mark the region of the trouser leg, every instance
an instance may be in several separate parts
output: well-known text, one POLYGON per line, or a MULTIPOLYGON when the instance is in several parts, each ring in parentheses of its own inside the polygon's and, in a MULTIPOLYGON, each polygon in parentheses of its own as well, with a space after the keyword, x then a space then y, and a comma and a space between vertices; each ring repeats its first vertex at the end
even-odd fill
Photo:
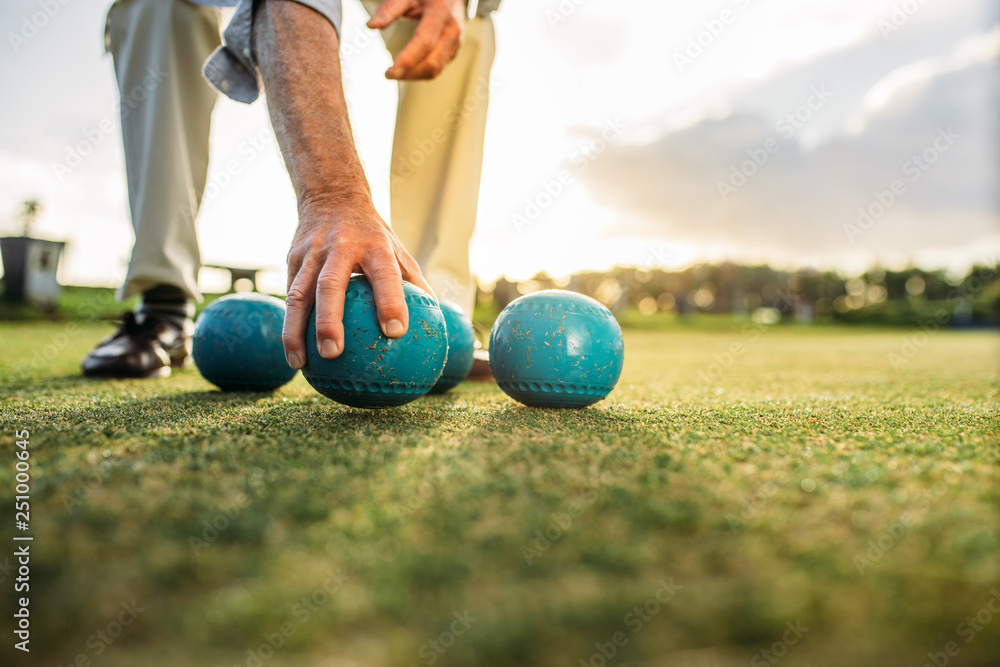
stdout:
MULTIPOLYGON (((465 41, 455 58, 435 80, 399 83, 399 98, 390 172, 390 197, 392 226, 403 244, 420 265, 425 277, 440 297, 458 303, 471 315, 476 289, 469 265, 469 245, 475 225, 478 203, 489 92, 489 76, 495 53, 494 28, 490 17, 479 17, 466 23, 465 41)), ((416 25, 416 21, 403 21, 382 33, 388 49, 394 57, 409 40, 416 25)), ((379 3, 365 2, 370 12, 379 3)))
POLYGON ((124 299, 159 285, 174 285, 192 299, 201 299, 197 279, 201 264, 195 220, 207 176, 211 114, 218 96, 201 75, 202 64, 220 43, 220 12, 179 0, 121 0, 113 5, 108 15, 108 49, 113 57, 122 102, 121 113, 129 198, 135 241, 126 278, 117 295, 124 299))

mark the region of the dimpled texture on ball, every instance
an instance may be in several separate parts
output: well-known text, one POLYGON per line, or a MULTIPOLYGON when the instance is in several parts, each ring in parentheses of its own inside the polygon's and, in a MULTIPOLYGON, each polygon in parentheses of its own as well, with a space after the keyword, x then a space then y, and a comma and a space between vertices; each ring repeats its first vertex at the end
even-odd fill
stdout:
POLYGON ((442 375, 432 389, 431 393, 443 393, 461 383, 468 375, 473 364, 475 339, 471 322, 461 307, 451 302, 442 300, 440 305, 446 324, 448 339, 448 357, 442 375))
POLYGON ((409 315, 409 326, 403 337, 391 340, 383 335, 379 326, 371 286, 363 276, 354 276, 349 280, 344 307, 344 327, 345 349, 336 359, 326 359, 320 356, 316 344, 315 307, 311 315, 306 335, 306 364, 303 370, 304 377, 318 392, 339 403, 358 408, 381 408, 398 406, 412 401, 429 392, 441 375, 447 358, 447 332, 443 314, 435 301, 416 286, 404 282, 404 293, 409 315))
POLYGON ((516 400, 532 407, 582 408, 600 401, 610 393, 620 377, 624 356, 624 346, 620 327, 610 311, 597 301, 581 294, 560 290, 548 290, 521 297, 508 305, 499 316, 492 329, 489 352, 491 369, 500 389, 516 400))
POLYGON ((226 391, 271 391, 291 381, 298 372, 286 363, 281 337, 285 308, 281 299, 257 293, 240 293, 222 297, 208 306, 197 319, 193 335, 192 352, 196 367, 205 379, 226 391))

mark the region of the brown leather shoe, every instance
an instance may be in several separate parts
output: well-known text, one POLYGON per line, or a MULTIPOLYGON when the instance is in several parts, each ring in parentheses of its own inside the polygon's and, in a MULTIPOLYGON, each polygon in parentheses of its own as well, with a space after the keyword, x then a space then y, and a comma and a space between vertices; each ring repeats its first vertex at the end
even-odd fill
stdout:
POLYGON ((103 340, 86 356, 81 365, 85 375, 92 377, 117 378, 136 378, 165 377, 170 375, 172 367, 183 367, 190 357, 192 323, 188 319, 183 327, 179 327, 152 313, 137 313, 125 312, 118 331, 103 340))

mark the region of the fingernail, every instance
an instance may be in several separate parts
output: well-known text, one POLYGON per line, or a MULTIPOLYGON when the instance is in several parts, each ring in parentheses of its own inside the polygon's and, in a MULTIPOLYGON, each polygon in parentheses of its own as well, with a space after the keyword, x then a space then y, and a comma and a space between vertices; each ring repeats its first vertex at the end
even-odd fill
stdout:
POLYGON ((300 362, 298 354, 294 352, 287 352, 287 362, 290 367, 297 369, 300 367, 300 362))
POLYGON ((386 76, 393 79, 401 77, 402 72, 401 68, 394 67, 390 67, 386 72, 386 76))
POLYGON ((401 321, 393 319, 383 324, 383 332, 388 337, 397 337, 402 335, 405 331, 405 329, 401 321))
POLYGON ((335 341, 331 339, 322 341, 321 348, 321 355, 325 358, 332 358, 336 356, 339 350, 339 347, 335 341))

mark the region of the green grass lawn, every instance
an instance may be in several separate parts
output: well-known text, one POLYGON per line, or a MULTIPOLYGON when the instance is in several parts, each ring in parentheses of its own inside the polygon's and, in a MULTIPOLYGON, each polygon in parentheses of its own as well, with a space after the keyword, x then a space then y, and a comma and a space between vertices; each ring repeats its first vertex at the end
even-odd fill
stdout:
MULTIPOLYGON (((934 656, 950 665, 996 665, 1000 654, 1000 603, 1000 568, 997 377, 1000 348, 996 334, 938 332, 926 339, 909 331, 816 329, 626 331, 626 367, 616 392, 592 409, 567 412, 522 408, 492 385, 470 385, 393 410, 370 412, 341 407, 316 394, 301 377, 273 394, 222 394, 189 369, 167 380, 94 382, 78 377, 78 360, 108 326, 73 322, 0 325, 3 539, 13 532, 15 430, 29 429, 33 468, 31 589, 32 661, 14 652, 8 631, 0 655, 2 664, 70 665, 81 655, 93 665, 564 666, 599 665, 924 665, 934 656)), ((13 573, 6 573, 3 598, 10 599, 13 573)))

